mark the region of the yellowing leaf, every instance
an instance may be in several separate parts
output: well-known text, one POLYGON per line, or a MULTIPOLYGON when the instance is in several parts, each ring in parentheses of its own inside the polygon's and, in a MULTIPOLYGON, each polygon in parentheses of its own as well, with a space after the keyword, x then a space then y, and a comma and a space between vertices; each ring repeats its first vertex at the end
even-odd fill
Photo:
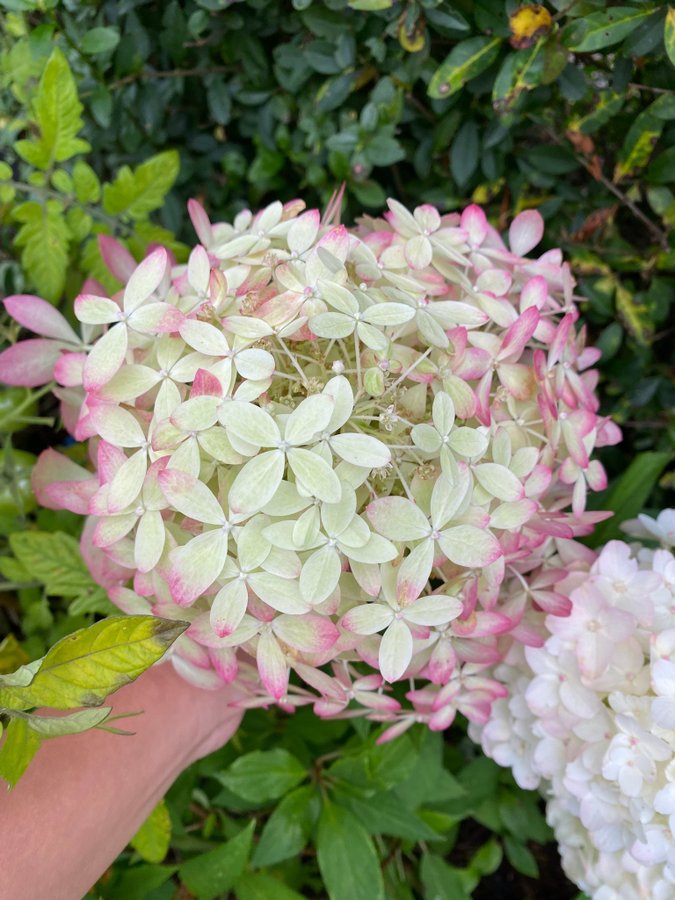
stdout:
POLYGON ((87 142, 76 137, 82 126, 81 112, 83 108, 78 98, 75 82, 66 59, 59 49, 55 47, 44 69, 33 104, 34 120, 40 131, 40 138, 18 141, 15 145, 16 152, 30 164, 44 170, 49 169, 54 162, 61 162, 91 149, 87 142))
POLYGON ((500 112, 504 111, 514 104, 520 95, 525 91, 531 90, 540 83, 545 61, 542 51, 544 41, 539 41, 533 47, 509 54, 505 59, 496 77, 493 88, 492 100, 495 111, 500 112))
POLYGON ((530 47, 541 37, 548 32, 552 24, 552 19, 548 9, 538 4, 520 6, 509 18, 509 26, 512 35, 510 41, 513 47, 517 49, 524 49, 530 47))
POLYGON ((425 35, 424 20, 421 18, 417 20, 413 29, 408 31, 403 20, 400 24, 398 34, 399 42, 406 51, 412 53, 418 52, 424 48, 425 44, 425 35))
POLYGON ((624 140, 614 172, 612 179, 616 182, 644 167, 650 159, 654 147, 658 140, 666 122, 653 116, 648 108, 633 121, 624 140))
POLYGON ((502 42, 500 37, 491 38, 480 36, 463 41, 456 45, 445 60, 434 74, 428 88, 428 95, 437 99, 451 96, 463 87, 465 83, 483 72, 497 58, 502 42))
POLYGON ((162 656, 168 647, 187 627, 186 623, 165 620, 149 616, 121 616, 105 619, 85 629, 79 630, 57 642, 44 657, 30 684, 23 686, 0 686, 0 705, 8 709, 26 709, 43 705, 58 709, 98 705, 111 693, 133 680, 162 656))
POLYGON ((670 6, 668 9, 665 20, 664 31, 664 43, 667 55, 673 65, 675 66, 675 7, 670 6))
POLYGON ((162 862, 168 852, 171 836, 171 822, 169 812, 163 799, 153 810, 129 843, 146 862, 157 864, 162 862))
POLYGON ((648 309, 644 304, 637 302, 632 293, 620 283, 617 283, 615 298, 616 308, 627 329, 640 344, 647 345, 653 329, 648 309))

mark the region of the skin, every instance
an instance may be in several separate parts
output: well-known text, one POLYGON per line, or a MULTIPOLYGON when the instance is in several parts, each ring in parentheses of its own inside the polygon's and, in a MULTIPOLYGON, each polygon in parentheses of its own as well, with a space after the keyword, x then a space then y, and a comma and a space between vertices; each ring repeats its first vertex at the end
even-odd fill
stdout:
POLYGON ((194 688, 177 675, 170 665, 161 665, 146 672, 133 683, 121 689, 108 702, 114 714, 143 710, 143 715, 112 723, 135 734, 125 737, 97 730, 44 742, 28 770, 14 790, 4 795, 4 783, 0 784, 0 895, 15 900, 79 900, 111 864, 184 768, 223 745, 236 731, 243 713, 227 707, 236 697, 236 688, 227 687, 215 692, 194 688))

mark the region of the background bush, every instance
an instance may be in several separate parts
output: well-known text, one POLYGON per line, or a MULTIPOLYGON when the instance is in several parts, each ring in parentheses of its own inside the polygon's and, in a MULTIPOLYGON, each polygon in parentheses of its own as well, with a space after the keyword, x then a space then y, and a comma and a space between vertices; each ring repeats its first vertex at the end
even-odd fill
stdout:
MULTIPOLYGON (((542 6, 483 0, 396 2, 389 0, 190 2, 0 0, 2 23, 0 54, 0 288, 4 294, 33 290, 66 310, 89 274, 106 281, 95 234, 114 233, 140 258, 150 242, 167 243, 181 260, 193 236, 184 210, 187 197, 198 196, 217 220, 241 208, 302 195, 309 205, 324 205, 337 185, 346 182, 345 220, 380 210, 389 195, 413 206, 427 200, 448 211, 472 200, 483 205, 500 229, 522 208, 538 208, 546 220, 546 246, 562 246, 578 278, 585 321, 603 352, 600 387, 604 411, 623 425, 626 440, 603 457, 615 484, 595 505, 610 504, 624 519, 645 504, 664 506, 673 475, 664 473, 675 446, 672 307, 675 282, 675 91, 675 12, 662 2, 552 1, 542 6)), ((199 897, 223 895, 232 885, 209 888, 195 882, 207 861, 190 868, 189 858, 215 848, 235 871, 253 853, 254 870, 235 883, 240 899, 323 895, 319 867, 337 900, 380 897, 370 885, 340 883, 352 854, 370 872, 382 868, 389 897, 458 897, 498 889, 526 897, 526 881, 513 882, 513 870, 536 875, 535 841, 549 837, 535 805, 483 760, 474 760, 457 727, 447 743, 418 734, 388 750, 376 750, 365 725, 319 724, 304 716, 250 716, 233 745, 185 774, 169 795, 168 813, 159 811, 149 827, 166 842, 150 853, 144 843, 127 853, 99 888, 102 897, 172 897, 179 878, 199 897), (274 745, 294 756, 284 762, 305 781, 251 799, 223 770, 236 758, 274 745), (433 744, 437 770, 466 793, 423 796, 412 791, 416 754, 433 744), (299 823, 285 861, 264 855, 265 833, 283 825, 294 795, 299 823), (324 848, 340 846, 340 833, 351 836, 344 861, 324 848), (254 842, 241 828, 253 814, 257 820, 254 842), (158 866, 168 849, 169 822, 174 826, 169 866, 158 866)), ((38 656, 58 637, 108 611, 107 600, 93 589, 63 598, 44 580, 28 581, 9 554, 1 561, 0 628, 17 636, 1 646, 0 663, 8 671, 24 658, 38 656)), ((12 447, 35 452, 51 439, 42 419, 52 413, 25 394, 6 392, 0 405, 0 429, 7 438, 0 462, 0 531, 6 535, 28 524, 45 532, 75 532, 74 516, 31 510, 24 477, 31 462, 12 447)), ((614 523, 600 529, 598 540, 617 533, 614 523)))

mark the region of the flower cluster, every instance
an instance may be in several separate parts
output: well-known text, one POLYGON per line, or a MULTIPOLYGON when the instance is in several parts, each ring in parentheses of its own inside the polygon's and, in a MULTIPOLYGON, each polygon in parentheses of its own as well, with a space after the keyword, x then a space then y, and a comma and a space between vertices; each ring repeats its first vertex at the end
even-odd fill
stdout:
POLYGON ((82 544, 89 565, 120 609, 190 621, 171 658, 178 671, 200 686, 215 687, 238 676, 250 689, 249 705, 312 703, 320 716, 364 713, 391 724, 390 736, 419 720, 442 730, 460 710, 474 721, 485 721, 503 686, 481 672, 501 659, 499 636, 509 632, 528 644, 543 640, 525 621, 533 602, 555 615, 569 611, 545 580, 521 591, 522 573, 536 571, 552 541, 586 533, 603 514, 585 512, 586 489, 603 489, 606 476, 591 451, 621 437, 615 425, 599 416, 592 365, 600 353, 584 346, 584 329, 577 330, 572 276, 558 249, 528 257, 543 235, 543 221, 536 211, 521 212, 510 226, 508 247, 477 206, 444 217, 427 204, 410 212, 393 200, 384 219, 364 218, 352 231, 335 222, 336 204, 324 219, 298 201, 272 204, 255 215, 243 211, 232 224, 211 223, 198 203, 188 205, 200 243, 180 267, 158 246, 138 265, 112 237, 101 238, 102 256, 123 287, 111 297, 93 281, 75 301, 75 315, 84 328, 80 339, 56 310, 35 296, 8 297, 5 308, 17 321, 43 338, 20 342, 0 355, 0 380, 33 386, 54 379, 66 426, 78 440, 89 440, 93 472, 50 450, 42 456, 34 483, 40 502, 90 516, 82 544), (506 576, 516 580, 516 592, 499 592, 506 576), (390 687, 404 678, 407 691, 390 687))
MULTIPOLYGON (((491 675, 508 685, 510 698, 497 700, 486 726, 470 725, 472 735, 498 763, 511 767, 518 783, 525 788, 539 787, 547 800, 547 817, 557 836, 566 873, 579 887, 599 900, 666 900, 675 894, 675 556, 667 549, 650 550, 612 540, 594 560, 580 560, 556 588, 571 599, 571 614, 565 618, 548 616, 544 623, 549 636, 542 648, 513 645, 505 660, 491 675)), ((666 510, 655 521, 643 515, 627 529, 672 546, 675 542, 675 510, 666 510)))

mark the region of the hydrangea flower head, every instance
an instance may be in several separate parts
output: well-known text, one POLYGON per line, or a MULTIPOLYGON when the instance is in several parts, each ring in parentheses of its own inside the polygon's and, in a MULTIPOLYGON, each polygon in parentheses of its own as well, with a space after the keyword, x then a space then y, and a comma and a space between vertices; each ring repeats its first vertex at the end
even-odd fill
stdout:
MULTIPOLYGON (((547 816, 556 833, 566 873, 577 885, 597 900, 636 900, 647 897, 665 899, 675 895, 675 558, 669 549, 650 550, 612 540, 598 555, 559 582, 557 589, 569 596, 572 611, 566 619, 534 612, 548 635, 543 646, 524 648, 512 641, 505 660, 490 675, 509 686, 509 698, 496 700, 486 725, 470 725, 471 734, 498 763, 511 767, 520 786, 541 789, 547 800, 547 816)), ((644 516, 626 528, 632 533, 639 529, 651 542, 660 539, 665 546, 672 543, 673 510, 664 510, 656 520, 644 516)))
POLYGON ((8 383, 37 384, 54 380, 69 431, 90 443, 91 471, 48 450, 35 470, 35 488, 41 502, 90 516, 82 544, 87 562, 120 609, 188 620, 191 625, 173 648, 172 662, 188 680, 209 689, 238 677, 249 690, 248 705, 312 703, 320 716, 363 714, 391 723, 389 737, 419 720, 444 729, 459 711, 482 722, 504 687, 483 671, 502 658, 502 634, 532 645, 542 640, 527 618, 533 603, 559 616, 569 611, 550 579, 537 575, 553 541, 587 533, 602 514, 584 512, 586 490, 603 488, 606 480, 592 449, 619 440, 618 428, 599 416, 592 365, 599 353, 585 347, 583 329, 577 332, 573 278, 557 249, 530 257, 544 230, 537 212, 523 212, 511 224, 508 247, 477 206, 446 216, 427 204, 410 212, 393 200, 383 220, 365 217, 351 230, 314 210, 297 201, 239 214, 233 223, 211 223, 199 203, 188 206, 199 240, 186 265, 176 265, 164 248, 154 248, 138 266, 117 241, 102 237, 101 253, 121 287, 112 297, 90 282, 74 303, 82 338, 40 298, 14 297, 4 301, 10 315, 42 338, 20 342, 0 355, 0 378, 8 383), (515 580, 515 590, 503 591, 504 578, 515 580))

